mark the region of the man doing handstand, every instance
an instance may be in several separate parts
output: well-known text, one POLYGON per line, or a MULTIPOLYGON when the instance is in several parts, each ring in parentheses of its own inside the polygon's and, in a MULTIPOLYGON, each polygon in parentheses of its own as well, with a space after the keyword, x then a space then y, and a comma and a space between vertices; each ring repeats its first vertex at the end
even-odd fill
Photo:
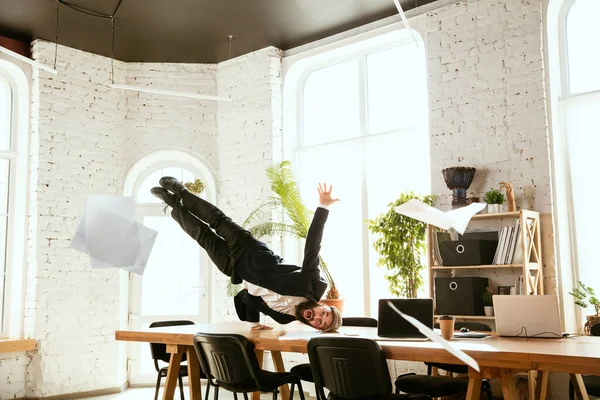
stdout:
POLYGON ((246 230, 235 223, 214 205, 189 192, 179 181, 172 177, 164 177, 159 180, 160 187, 151 188, 151 193, 172 208, 171 215, 189 235, 203 247, 219 270, 231 278, 233 284, 243 283, 244 288, 235 296, 234 301, 237 314, 240 320, 255 323, 252 329, 273 329, 259 323, 259 312, 268 315, 280 324, 285 324, 298 320, 324 332, 336 331, 342 324, 341 316, 337 308, 318 303, 328 287, 321 275, 319 269, 319 253, 325 223, 329 212, 327 207, 340 200, 331 198, 331 187, 320 183, 318 189, 320 204, 315 213, 307 234, 304 252, 304 259, 301 267, 284 263, 282 258, 275 254, 262 242, 256 239, 246 230))

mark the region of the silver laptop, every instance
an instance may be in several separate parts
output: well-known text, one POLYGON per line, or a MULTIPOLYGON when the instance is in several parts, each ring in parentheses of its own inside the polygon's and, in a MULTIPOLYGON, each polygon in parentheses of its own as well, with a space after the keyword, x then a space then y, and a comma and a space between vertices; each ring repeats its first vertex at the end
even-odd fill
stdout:
POLYGON ((493 295, 493 302, 497 334, 501 336, 514 337, 557 338, 563 337, 560 320, 558 299, 556 295, 493 295))

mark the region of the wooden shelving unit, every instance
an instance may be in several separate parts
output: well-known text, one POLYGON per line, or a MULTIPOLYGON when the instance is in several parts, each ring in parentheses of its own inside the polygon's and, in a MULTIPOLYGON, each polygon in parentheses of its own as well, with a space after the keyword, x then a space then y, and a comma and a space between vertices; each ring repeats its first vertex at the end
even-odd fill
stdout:
MULTIPOLYGON (((510 220, 519 219, 521 234, 522 263, 517 264, 499 265, 440 266, 435 264, 434 252, 430 244, 427 250, 428 267, 430 283, 430 296, 435 299, 435 290, 434 285, 436 274, 441 271, 473 270, 475 277, 479 271, 499 270, 509 274, 521 269, 523 278, 523 293, 531 295, 544 295, 543 286, 542 255, 539 213, 531 210, 519 210, 521 211, 486 214, 477 214, 470 221, 493 221, 510 220)), ((434 243, 433 236, 438 229, 428 224, 427 231, 428 244, 434 243)), ((494 317, 480 316, 454 316, 458 319, 494 320, 494 317)))

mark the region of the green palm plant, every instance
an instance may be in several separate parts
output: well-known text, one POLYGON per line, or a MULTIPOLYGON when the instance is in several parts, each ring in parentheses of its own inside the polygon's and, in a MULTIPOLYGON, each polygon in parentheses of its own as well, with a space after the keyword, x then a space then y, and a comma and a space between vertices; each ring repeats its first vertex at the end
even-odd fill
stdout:
MULTIPOLYGON (((302 201, 296 180, 290 162, 286 160, 267 169, 266 173, 270 181, 273 194, 270 198, 251 213, 242 225, 246 229, 256 238, 269 237, 274 235, 289 236, 302 239, 306 238, 311 221, 313 212, 308 209, 302 201), (285 212, 288 221, 282 222, 276 222, 271 220, 273 212, 282 208, 285 212)), ((339 299, 339 292, 324 260, 319 256, 321 270, 329 286, 329 290, 326 295, 327 299, 339 299)))

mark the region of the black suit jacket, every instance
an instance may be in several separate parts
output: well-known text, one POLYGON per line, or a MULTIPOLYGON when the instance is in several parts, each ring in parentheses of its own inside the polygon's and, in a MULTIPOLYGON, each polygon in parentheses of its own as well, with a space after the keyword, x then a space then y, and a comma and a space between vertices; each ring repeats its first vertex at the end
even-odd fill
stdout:
MULTIPOLYGON (((236 271, 240 278, 258 286, 268 289, 281 295, 305 297, 309 300, 317 302, 321 299, 327 288, 327 284, 320 274, 319 267, 319 254, 324 227, 329 211, 319 206, 314 215, 306 239, 302 267, 283 263, 283 259, 272 252, 263 242, 255 241, 248 245, 236 266, 236 271)), ((279 323, 284 324, 294 321, 295 317, 272 310, 264 303, 260 297, 250 295, 246 290, 242 290, 234 299, 237 313, 239 318, 244 321, 259 322, 259 312, 269 316, 279 323)))

